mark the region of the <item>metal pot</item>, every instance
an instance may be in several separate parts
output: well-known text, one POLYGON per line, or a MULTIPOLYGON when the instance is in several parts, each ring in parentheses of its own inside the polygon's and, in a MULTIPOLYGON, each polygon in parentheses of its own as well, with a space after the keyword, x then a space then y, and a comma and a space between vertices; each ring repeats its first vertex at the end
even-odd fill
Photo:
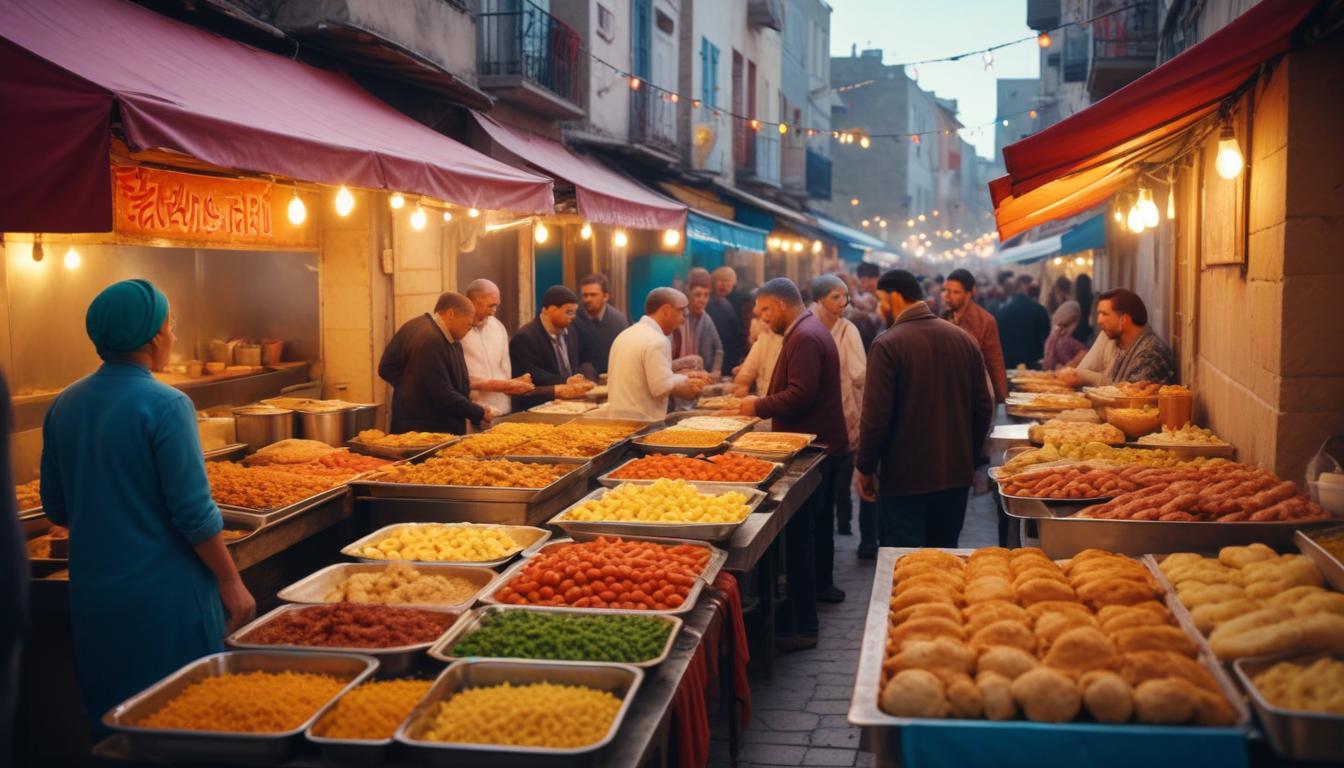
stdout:
POLYGON ((289 439, 294 436, 294 414, 293 410, 264 406, 246 406, 233 409, 237 442, 245 443, 254 451, 281 440, 289 439))
POLYGON ((360 404, 353 409, 353 415, 354 423, 353 428, 356 435, 360 431, 377 428, 378 426, 378 413, 382 406, 382 403, 360 404))
POLYGON ((342 447, 351 438, 357 435, 355 408, 317 412, 309 411, 298 411, 299 436, 305 439, 316 440, 335 447, 342 447))

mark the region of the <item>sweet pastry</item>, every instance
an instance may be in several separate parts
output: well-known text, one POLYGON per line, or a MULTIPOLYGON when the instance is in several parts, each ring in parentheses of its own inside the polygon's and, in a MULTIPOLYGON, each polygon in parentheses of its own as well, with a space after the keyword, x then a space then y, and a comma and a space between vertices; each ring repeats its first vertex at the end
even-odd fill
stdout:
POLYGON ((1014 700, 1022 709, 1028 719, 1037 722, 1066 722, 1077 716, 1082 700, 1076 683, 1069 676, 1048 667, 1038 667, 1012 680, 1011 689, 1014 700))
POLYGON ((880 698, 881 709, 891 715, 901 717, 940 718, 946 717, 949 712, 949 704, 944 684, 936 675, 921 669, 906 669, 899 672, 884 686, 880 698))

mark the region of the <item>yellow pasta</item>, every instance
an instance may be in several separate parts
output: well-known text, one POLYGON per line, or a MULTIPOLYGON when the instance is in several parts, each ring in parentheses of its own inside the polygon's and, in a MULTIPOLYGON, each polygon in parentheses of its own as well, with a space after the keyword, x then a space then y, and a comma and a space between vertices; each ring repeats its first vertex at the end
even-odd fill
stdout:
POLYGON ((626 484, 606 493, 602 499, 585 502, 566 512, 566 519, 578 521, 608 521, 650 523, 733 523, 742 521, 750 513, 746 495, 735 491, 719 494, 702 493, 683 480, 660 479, 647 486, 626 484))
POLYGON ((499 559, 518 551, 522 547, 508 533, 498 527, 457 524, 427 524, 396 528, 388 535, 365 547, 356 554, 360 557, 383 560, 406 560, 436 562, 479 562, 499 559))
POLYGON ((298 728, 339 692, 347 683, 331 676, 291 672, 274 673, 254 672, 208 677, 187 687, 167 704, 138 723, 140 727, 253 733, 282 732, 298 728))
POLYGON ((569 749, 584 747, 600 741, 609 731, 622 704, 621 699, 611 693, 586 687, 544 683, 516 686, 505 683, 497 686, 467 689, 438 704, 420 738, 432 741, 569 749))
POLYGON ((317 736, 338 739, 380 740, 390 738, 431 686, 431 681, 410 679, 397 679, 364 683, 340 699, 337 703, 315 726, 314 732, 317 736))

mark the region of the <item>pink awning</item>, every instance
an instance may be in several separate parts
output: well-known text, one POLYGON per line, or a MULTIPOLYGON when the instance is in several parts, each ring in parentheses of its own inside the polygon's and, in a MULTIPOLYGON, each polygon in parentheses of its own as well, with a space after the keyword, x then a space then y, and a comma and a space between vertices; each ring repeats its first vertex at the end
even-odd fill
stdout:
POLYGON ((169 149, 217 166, 308 181, 422 194, 463 206, 533 213, 553 211, 552 181, 492 159, 413 120, 360 88, 349 78, 250 47, 163 16, 127 0, 0 0, 0 165, 7 170, 0 191, 0 230, 103 231, 110 229, 111 185, 108 176, 108 133, 114 108, 132 149, 169 149), (80 194, 73 199, 65 185, 76 183, 80 194))
POLYGON ((504 125, 487 116, 473 112, 478 122, 494 142, 523 161, 574 185, 580 215, 592 223, 643 229, 680 229, 684 227, 688 209, 686 205, 658 194, 591 159, 585 159, 575 155, 557 141, 504 125))

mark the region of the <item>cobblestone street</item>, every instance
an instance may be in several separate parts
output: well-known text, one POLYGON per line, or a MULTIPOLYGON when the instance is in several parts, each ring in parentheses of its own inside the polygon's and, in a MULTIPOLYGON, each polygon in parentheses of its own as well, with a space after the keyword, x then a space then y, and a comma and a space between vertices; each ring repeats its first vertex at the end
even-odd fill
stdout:
MULTIPOLYGON (((817 649, 777 657, 775 676, 770 680, 752 678, 753 713, 751 723, 742 734, 739 761, 741 768, 756 766, 871 766, 874 756, 859 750, 859 729, 849 726, 847 717, 863 633, 863 626, 873 580, 873 562, 856 558, 858 536, 836 536, 835 581, 848 597, 839 605, 820 604, 820 640, 817 649)), ((998 542, 992 494, 972 496, 959 545, 963 547, 989 546, 998 542)), ((730 766, 727 732, 719 728, 712 737, 710 765, 717 768, 730 766)))

